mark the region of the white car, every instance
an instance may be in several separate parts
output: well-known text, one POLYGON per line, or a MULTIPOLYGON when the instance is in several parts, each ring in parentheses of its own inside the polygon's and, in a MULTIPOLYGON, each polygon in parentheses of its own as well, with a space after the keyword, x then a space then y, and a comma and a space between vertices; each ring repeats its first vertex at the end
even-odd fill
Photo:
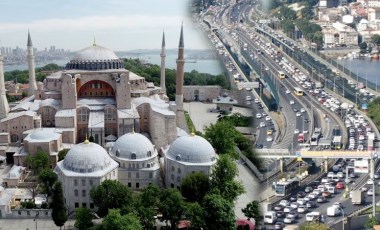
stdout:
POLYGON ((294 134, 299 134, 299 130, 297 129, 295 129, 294 132, 294 134))
POLYGON ((258 114, 257 112, 256 117, 258 119, 262 118, 262 116, 259 112, 258 114))
POLYGON ((369 185, 373 185, 374 181, 372 179, 368 179, 367 184, 369 185))
POLYGON ((269 142, 273 141, 273 137, 272 136, 268 136, 266 140, 268 141, 266 142, 269 142))
POLYGON ((301 113, 305 113, 307 111, 303 108, 301 108, 300 111, 301 113))
POLYGON ((286 90, 286 94, 290 94, 291 93, 290 90, 286 90))
POLYGON ((279 204, 285 207, 286 206, 290 205, 290 202, 287 200, 281 200, 279 204))
POLYGON ((294 208, 290 206, 286 206, 283 211, 284 213, 288 213, 294 211, 294 208))
POLYGON ((343 172, 338 172, 337 175, 339 178, 343 178, 344 176, 343 172))
POLYGON ((293 202, 289 205, 294 209, 296 209, 300 206, 299 203, 295 202, 293 202))
POLYGON ((259 103, 259 99, 255 98, 257 99, 254 99, 255 104, 256 103, 259 103))
POLYGON ((270 121, 272 119, 268 116, 266 116, 265 119, 266 121, 270 121))
POLYGON ((305 205, 306 203, 306 202, 303 198, 299 198, 296 202, 300 205, 305 205))
POLYGON ((291 99, 289 103, 292 105, 296 103, 292 100, 291 99))
POLYGON ((374 194, 374 193, 373 189, 369 189, 367 192, 368 197, 369 196, 373 196, 374 194))
POLYGON ((299 112, 297 112, 296 115, 298 117, 300 117, 302 114, 299 112))
POLYGON ((292 216, 286 216, 285 220, 284 218, 284 223, 289 224, 293 223, 295 220, 296 219, 292 216))
POLYGON ((265 122, 260 122, 260 128, 265 127, 266 127, 266 126, 265 122))
POLYGON ((362 193, 363 192, 369 191, 368 190, 368 188, 364 186, 361 188, 362 193))
POLYGON ((304 213, 308 211, 308 208, 306 206, 302 205, 298 207, 297 212, 300 213, 304 213))

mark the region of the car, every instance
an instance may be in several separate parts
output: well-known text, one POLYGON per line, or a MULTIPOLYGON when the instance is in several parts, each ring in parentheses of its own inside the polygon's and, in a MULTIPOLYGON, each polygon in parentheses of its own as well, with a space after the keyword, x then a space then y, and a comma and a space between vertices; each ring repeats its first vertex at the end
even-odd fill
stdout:
POLYGON ((264 148, 263 147, 263 144, 257 144, 257 148, 260 149, 264 148))
POLYGON ((298 207, 297 212, 300 213, 304 213, 308 211, 308 207, 305 205, 307 204, 303 205, 302 205, 298 207))
POLYGON ((339 208, 343 208, 342 204, 339 202, 334 202, 333 207, 339 208))
POLYGON ((262 114, 263 117, 266 117, 267 115, 264 111, 262 114))
POLYGON ((338 182, 336 185, 336 189, 344 189, 345 188, 345 184, 342 182, 338 182))
POLYGON ((294 208, 290 206, 286 206, 283 211, 284 213, 288 213, 294 211, 294 208))
POLYGON ((343 178, 344 176, 343 172, 338 172, 337 175, 339 178, 343 178))
POLYGON ((309 199, 311 198, 308 196, 306 196, 303 198, 305 202, 307 202, 313 199, 309 199))
POLYGON ((273 141, 273 137, 272 136, 268 136, 266 140, 268 141, 266 142, 269 142, 273 141))
POLYGON ((318 189, 314 189, 312 193, 313 194, 318 195, 316 196, 322 195, 320 194, 323 192, 318 189))
POLYGON ((284 207, 290 205, 290 202, 287 200, 282 200, 279 202, 279 206, 280 205, 284 207))
POLYGON ((322 192, 322 196, 326 197, 327 198, 331 197, 331 193, 327 191, 323 191, 325 192, 322 192))
POLYGON ((306 196, 310 199, 308 200, 315 200, 318 196, 318 194, 312 193, 311 193, 306 196))
POLYGON ((266 116, 265 119, 266 121, 270 121, 272 119, 268 116, 266 116))
POLYGON ((319 196, 317 199, 317 203, 323 203, 327 201, 327 199, 323 196, 319 196))
POLYGON ((375 173, 374 176, 375 179, 379 179, 380 178, 380 174, 379 173, 375 173))
POLYGON ((287 89, 286 92, 286 94, 290 94, 291 93, 290 90, 287 89))
POLYGON ((374 194, 374 193, 373 189, 369 189, 367 192, 368 197, 369 196, 373 196, 374 194))
POLYGON ((307 111, 303 108, 301 108, 300 111, 301 113, 305 113, 307 111))
POLYGON ((283 229, 285 226, 284 222, 277 221, 274 226, 274 229, 279 230, 283 229))
POLYGON ((289 102, 291 105, 295 104, 294 100, 290 100, 289 102))
POLYGON ((273 134, 273 130, 272 129, 268 129, 267 132, 268 137, 269 136, 273 134))
POLYGON ((357 176, 358 175, 354 173, 350 173, 349 176, 351 178, 356 178, 357 176))
POLYGON ((373 185, 374 182, 371 178, 367 180, 369 181, 366 182, 366 184, 371 185, 373 185))
POLYGON ((301 205, 305 205, 306 204, 306 200, 305 202, 304 198, 299 198, 297 201, 298 204, 301 205))
POLYGON ((312 192, 313 188, 309 186, 307 186, 304 191, 306 192, 304 193, 308 193, 312 192))
POLYGON ((258 119, 262 118, 262 116, 259 112, 258 114, 257 112, 256 117, 258 119))
POLYGON ((298 112, 296 114, 297 118, 298 117, 302 116, 302 113, 298 112))
POLYGON ((247 106, 248 105, 251 105, 251 101, 246 101, 247 106))
POLYGON ((304 198, 306 195, 306 193, 302 191, 300 191, 297 193, 297 197, 300 198, 304 198))
POLYGON ((294 134, 299 134, 299 129, 295 129, 294 132, 294 134))
POLYGON ((282 211, 276 211, 276 214, 277 218, 283 218, 287 215, 282 211))
POLYGON ((368 187, 364 186, 361 188, 362 193, 363 192, 364 192, 368 191, 368 187))
POLYGON ((295 211, 289 213, 285 216, 290 216, 295 218, 296 219, 299 217, 298 213, 295 211))
POLYGON ((284 208, 285 207, 279 204, 277 206, 276 204, 273 208, 274 211, 282 211, 284 208))
POLYGON ((259 99, 255 98, 257 99, 254 99, 254 103, 256 103, 256 104, 260 102, 259 99))
POLYGON ((286 216, 284 219, 284 223, 289 224, 293 223, 295 220, 295 218, 291 216, 286 216))
POLYGON ((306 203, 306 207, 308 208, 312 208, 316 207, 316 205, 315 201, 309 201, 306 203))
POLYGON ((265 122, 260 122, 260 126, 259 124, 260 128, 266 127, 266 126, 265 122))
POLYGON ((297 107, 293 108, 294 113, 295 112, 298 112, 299 111, 297 107))
POLYGON ((296 202, 292 202, 290 205, 293 209, 297 209, 299 205, 300 204, 296 202))

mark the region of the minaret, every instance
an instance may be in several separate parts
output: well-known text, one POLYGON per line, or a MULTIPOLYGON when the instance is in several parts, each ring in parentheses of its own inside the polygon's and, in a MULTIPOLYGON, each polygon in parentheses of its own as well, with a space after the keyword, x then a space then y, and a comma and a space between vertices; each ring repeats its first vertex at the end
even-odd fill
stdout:
POLYGON ((184 48, 183 29, 183 25, 182 23, 178 51, 178 58, 176 61, 177 65, 176 80, 176 92, 175 99, 178 111, 179 110, 183 110, 183 94, 184 74, 184 62, 185 64, 184 55, 184 48))
POLYGON ((0 119, 2 119, 6 117, 10 110, 6 95, 4 79, 3 59, 3 58, 1 54, 1 49, 0 51, 0 119))
POLYGON ((28 61, 29 79, 29 90, 28 94, 29 96, 34 94, 34 91, 38 89, 37 88, 35 76, 35 71, 34 54, 33 47, 31 37, 29 31, 28 32, 28 40, 27 44, 28 56, 28 61))
POLYGON ((161 52, 160 57, 161 55, 161 78, 160 82, 161 92, 166 95, 165 75, 165 61, 166 57, 165 42, 165 36, 164 32, 163 32, 161 52))

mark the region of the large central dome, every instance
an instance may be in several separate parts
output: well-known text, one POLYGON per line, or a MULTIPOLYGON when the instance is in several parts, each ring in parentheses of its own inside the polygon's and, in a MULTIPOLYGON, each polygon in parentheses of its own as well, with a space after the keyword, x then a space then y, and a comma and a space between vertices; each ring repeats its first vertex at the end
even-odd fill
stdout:
POLYGON ((83 49, 77 52, 73 59, 66 65, 66 69, 90 70, 118 69, 123 68, 123 63, 112 50, 106 48, 95 44, 94 45, 83 49))

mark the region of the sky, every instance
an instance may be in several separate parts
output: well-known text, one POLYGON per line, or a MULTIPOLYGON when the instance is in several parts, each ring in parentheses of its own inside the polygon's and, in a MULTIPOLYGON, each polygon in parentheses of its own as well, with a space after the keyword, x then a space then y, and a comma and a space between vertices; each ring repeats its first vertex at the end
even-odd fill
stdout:
POLYGON ((0 7, 1 11, 0 18, 0 46, 26 48, 28 29, 30 32, 34 47, 40 50, 53 45, 57 48, 61 48, 76 51, 92 45, 95 37, 97 45, 103 46, 116 51, 124 51, 138 49, 160 49, 163 29, 165 33, 167 49, 178 47, 181 23, 184 22, 184 33, 185 49, 204 49, 209 47, 205 36, 189 17, 186 11, 190 0, 38 0, 34 1, 28 0, 0 0, 0 7))

